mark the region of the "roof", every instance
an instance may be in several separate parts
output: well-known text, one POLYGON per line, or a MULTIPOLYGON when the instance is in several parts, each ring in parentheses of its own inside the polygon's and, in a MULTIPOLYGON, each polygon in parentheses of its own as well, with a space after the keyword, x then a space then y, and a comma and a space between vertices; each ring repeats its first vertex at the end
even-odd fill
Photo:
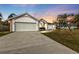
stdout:
POLYGON ((16 19, 25 15, 27 15, 37 21, 38 21, 38 19, 32 16, 28 13, 23 13, 23 14, 13 17, 6 19, 9 20, 16 19))
POLYGON ((45 20, 43 19, 40 19, 39 22, 42 21, 47 22, 45 23, 49 23, 45 20))
POLYGON ((42 19, 38 20, 41 21, 43 21, 50 25, 55 24, 53 23, 47 22, 46 20, 42 19))

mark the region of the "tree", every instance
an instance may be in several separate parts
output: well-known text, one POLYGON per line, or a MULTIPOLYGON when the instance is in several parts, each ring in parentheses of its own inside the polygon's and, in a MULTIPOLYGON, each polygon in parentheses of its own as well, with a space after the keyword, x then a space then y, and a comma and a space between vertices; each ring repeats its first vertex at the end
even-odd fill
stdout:
POLYGON ((3 23, 2 18, 3 20, 2 13, 0 13, 0 31, 4 30, 3 29, 3 23))
POLYGON ((66 23, 67 14, 61 14, 63 15, 58 15, 57 19, 59 23, 59 29, 61 26, 65 27, 66 23))
POLYGON ((2 19, 2 13, 0 13, 0 22, 2 19))
POLYGON ((74 21, 74 14, 69 14, 67 17, 67 25, 70 31, 71 31, 71 25, 74 21))
POLYGON ((79 27, 79 13, 75 15, 75 20, 74 21, 77 25, 78 29, 79 27))
POLYGON ((3 16, 2 18, 2 13, 0 13, 0 25, 2 24, 2 20, 3 16))
POLYGON ((17 15, 15 13, 11 13, 8 17, 8 18, 15 17, 17 15))
POLYGON ((74 14, 61 14, 63 15, 58 15, 57 19, 59 22, 59 27, 63 26, 64 28, 66 25, 71 32, 71 25, 74 19, 74 14))

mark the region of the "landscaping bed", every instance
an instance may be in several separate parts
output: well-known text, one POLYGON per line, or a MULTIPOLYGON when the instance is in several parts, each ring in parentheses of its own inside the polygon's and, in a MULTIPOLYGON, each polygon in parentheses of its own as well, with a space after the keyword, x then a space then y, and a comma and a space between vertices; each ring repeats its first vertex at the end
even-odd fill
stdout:
POLYGON ((11 32, 0 32, 0 37, 6 35, 10 33, 11 32))

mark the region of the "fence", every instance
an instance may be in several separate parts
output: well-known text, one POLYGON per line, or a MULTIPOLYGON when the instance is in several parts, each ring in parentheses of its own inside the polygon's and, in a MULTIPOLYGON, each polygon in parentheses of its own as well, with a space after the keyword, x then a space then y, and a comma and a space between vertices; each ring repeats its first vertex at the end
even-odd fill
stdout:
POLYGON ((7 31, 9 31, 9 26, 5 25, 0 25, 0 32, 7 31))

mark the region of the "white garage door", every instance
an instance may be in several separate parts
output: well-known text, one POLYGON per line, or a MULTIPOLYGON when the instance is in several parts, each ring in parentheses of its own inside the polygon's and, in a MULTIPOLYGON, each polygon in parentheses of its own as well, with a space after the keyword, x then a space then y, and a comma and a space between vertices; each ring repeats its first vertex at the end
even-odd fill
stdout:
POLYGON ((37 31, 38 29, 38 25, 34 23, 23 23, 25 22, 21 23, 17 22, 19 23, 15 23, 15 31, 37 31))

